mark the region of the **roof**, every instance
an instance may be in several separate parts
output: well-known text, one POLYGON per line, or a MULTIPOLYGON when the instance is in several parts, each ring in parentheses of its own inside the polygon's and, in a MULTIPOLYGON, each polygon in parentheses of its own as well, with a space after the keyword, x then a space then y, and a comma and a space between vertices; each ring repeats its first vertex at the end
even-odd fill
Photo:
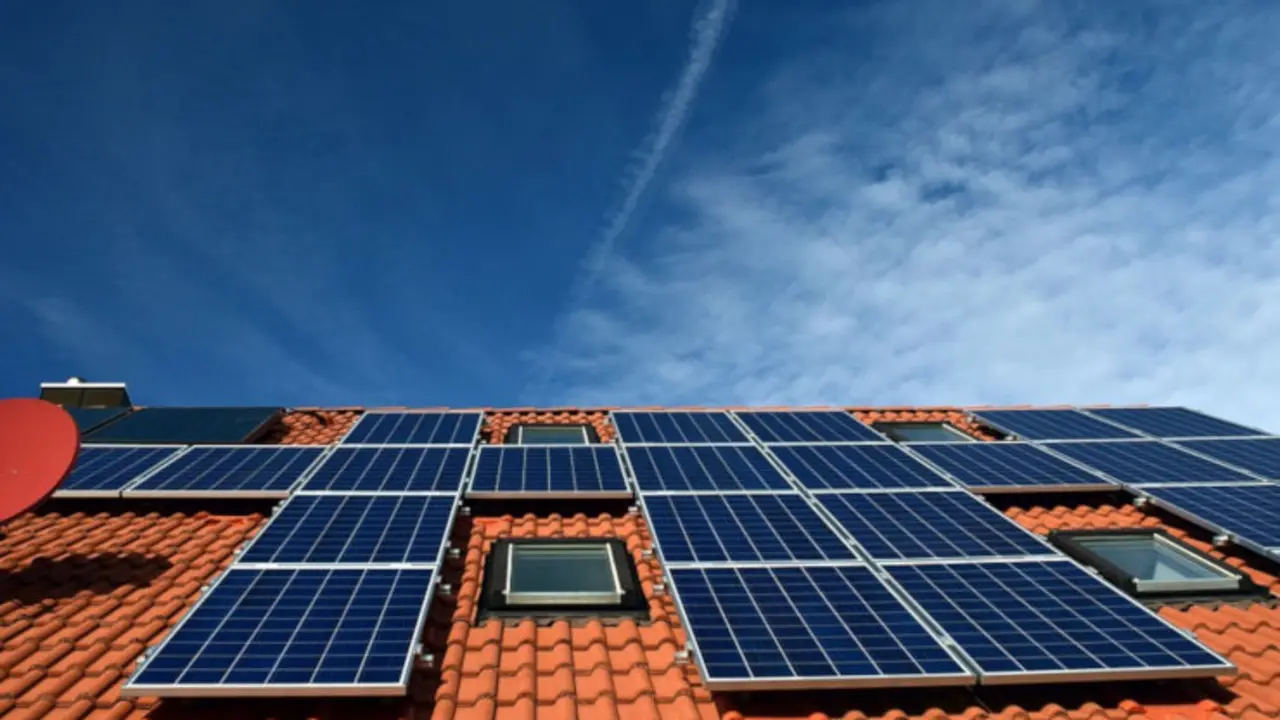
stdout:
MULTIPOLYGON (((541 511, 480 513, 455 527, 454 545, 466 550, 446 566, 443 579, 455 592, 431 606, 425 643, 436 662, 416 672, 406 699, 360 699, 183 701, 121 698, 119 690, 145 648, 160 641, 233 557, 233 552, 265 524, 267 510, 211 503, 197 506, 137 501, 53 501, 0 527, 0 715, 6 718, 371 717, 475 720, 481 718, 688 718, 962 718, 1280 718, 1280 608, 1267 601, 1162 608, 1161 614, 1237 664, 1238 676, 1216 680, 983 688, 747 693, 711 693, 701 684, 695 667, 676 658, 686 638, 670 596, 653 592, 663 573, 658 560, 643 552, 652 545, 643 518, 621 506, 581 511, 559 504, 541 511), (634 558, 651 612, 649 621, 475 621, 486 549, 498 538, 611 537, 622 539, 634 558)), ((1280 596, 1280 568, 1241 549, 1216 549, 1206 533, 1153 509, 1139 509, 1116 494, 1079 494, 1062 497, 1008 496, 997 501, 1008 516, 1035 532, 1082 528, 1160 527, 1251 575, 1254 581, 1280 596)), ((357 410, 291 412, 266 436, 269 442, 291 444, 334 443, 356 418, 357 410)), ((517 423, 591 423, 606 441, 613 433, 602 410, 521 411, 494 415, 487 432, 495 442, 517 423)), ((948 420, 966 427, 967 417, 953 409, 858 409, 864 422, 948 420)))

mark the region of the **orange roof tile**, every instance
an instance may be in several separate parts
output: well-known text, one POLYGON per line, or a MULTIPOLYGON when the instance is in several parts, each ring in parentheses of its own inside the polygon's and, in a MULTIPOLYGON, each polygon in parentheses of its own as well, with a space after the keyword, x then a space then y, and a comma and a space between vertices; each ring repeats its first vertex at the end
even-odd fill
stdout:
MULTIPOLYGON (((1280 608, 1265 602, 1163 608, 1161 614, 1235 661, 1241 674, 1221 681, 1122 683, 970 689, 934 689, 712 694, 701 684, 696 666, 676 659, 686 637, 670 597, 653 591, 664 572, 646 552, 651 541, 643 519, 621 506, 607 514, 556 513, 483 515, 461 519, 453 543, 464 551, 446 563, 442 578, 455 592, 432 603, 425 643, 435 662, 417 671, 404 699, 220 700, 183 701, 121 698, 120 689, 144 648, 158 642, 199 596, 202 587, 230 563, 233 551, 262 526, 264 513, 192 514, 120 501, 97 505, 106 512, 77 513, 73 502, 56 501, 0 527, 0 715, 6 718, 417 718, 472 720, 495 718, 651 719, 918 718, 1034 718, 1240 718, 1280 718, 1280 608), (477 621, 476 611, 486 552, 497 538, 556 537, 620 537, 632 554, 649 604, 650 620, 477 621)), ((1152 509, 1139 509, 1114 496, 1075 496, 1070 505, 1001 499, 1007 515, 1035 532, 1082 528, 1160 527, 1250 574, 1256 582, 1280 596, 1280 570, 1242 551, 1215 549, 1206 534, 1152 509)), ((263 441, 298 444, 335 443, 357 418, 357 409, 290 411, 263 441)), ((604 410, 567 409, 490 411, 485 436, 498 443, 515 423, 590 423, 606 442, 614 435, 604 410)), ((946 421, 982 439, 993 438, 956 408, 852 408, 866 422, 946 421)))

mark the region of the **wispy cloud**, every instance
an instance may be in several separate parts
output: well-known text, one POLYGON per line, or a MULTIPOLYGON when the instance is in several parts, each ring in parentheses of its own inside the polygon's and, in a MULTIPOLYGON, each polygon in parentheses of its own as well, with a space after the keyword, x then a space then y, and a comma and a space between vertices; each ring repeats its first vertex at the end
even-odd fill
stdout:
POLYGON ((564 317, 550 360, 564 368, 556 400, 586 403, 882 403, 1123 402, 1184 403, 1280 431, 1280 410, 1266 391, 1280 384, 1280 210, 1273 193, 1280 184, 1280 53, 1268 35, 1280 15, 1273 7, 1162 2, 1160 13, 1123 6, 1086 17, 1046 3, 977 2, 962 13, 944 1, 927 7, 879 3, 831 20, 832 43, 805 51, 764 79, 757 119, 728 129, 735 152, 701 147, 699 169, 664 188, 676 216, 645 247, 612 259, 600 301, 575 308, 564 317))

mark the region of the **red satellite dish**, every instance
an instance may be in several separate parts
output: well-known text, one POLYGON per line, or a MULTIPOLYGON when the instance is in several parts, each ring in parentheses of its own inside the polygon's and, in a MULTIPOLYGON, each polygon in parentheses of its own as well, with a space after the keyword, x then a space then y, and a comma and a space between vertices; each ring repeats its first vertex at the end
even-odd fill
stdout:
POLYGON ((67 476, 75 463, 79 448, 79 430, 71 416, 59 406, 37 399, 22 398, 0 400, 0 524, 34 507, 47 498, 67 476))

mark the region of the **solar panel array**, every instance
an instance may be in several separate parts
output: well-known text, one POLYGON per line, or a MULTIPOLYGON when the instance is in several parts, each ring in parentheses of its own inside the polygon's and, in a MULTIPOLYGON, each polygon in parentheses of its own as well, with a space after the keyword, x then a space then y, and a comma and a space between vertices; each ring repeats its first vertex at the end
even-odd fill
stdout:
POLYGON ((1267 434, 1256 430, 1181 407, 1157 407, 1153 408, 1109 408, 1088 410, 1088 414, 1123 426, 1152 437, 1165 438, 1193 438, 1261 436, 1267 434))
POLYGON ((123 490, 138 479, 179 454, 183 448, 172 446, 141 446, 107 445, 103 446, 83 445, 80 450, 71 472, 54 493, 58 497, 118 497, 123 490))
POLYGON ((630 497, 631 493, 624 476, 620 459, 614 446, 583 446, 573 447, 551 446, 498 446, 481 448, 478 453, 475 473, 467 492, 468 497, 506 497, 532 494, 547 497, 630 497))
POLYGON ((228 444, 245 442, 261 433, 280 414, 280 407, 151 407, 135 410, 84 435, 84 441, 88 443, 159 444, 228 444))
POLYGON ((976 443, 912 444, 911 451, 940 468, 965 487, 977 492, 1006 491, 1041 491, 1092 489, 1102 489, 1115 486, 1110 481, 1061 459, 1032 444, 1012 442, 974 442, 976 443))
POLYGON ((750 440, 733 421, 727 413, 715 411, 697 411, 675 412, 617 412, 612 414, 612 419, 621 439, 626 443, 685 444, 746 443, 750 440))
POLYGON ((975 413, 979 419, 993 426, 1027 440, 1068 440, 1136 438, 1137 434, 1075 410, 985 410, 975 413))
MULTIPOLYGON (((681 413, 648 413, 620 422, 622 446, 706 684, 712 689, 959 684, 1013 681, 1037 682, 1128 677, 1210 676, 1231 665, 1098 579, 1083 572, 1045 542, 963 488, 1049 491, 1116 487, 1116 483, 1029 443, 913 444, 908 451, 873 434, 844 433, 810 420, 841 413, 735 413, 762 447, 748 445, 703 415, 700 428, 681 413), (961 638, 958 647, 946 644, 931 626, 961 638)), ((1078 412, 1031 422, 1061 432, 1116 437, 1137 436, 1078 412)))
POLYGON ((366 412, 342 440, 342 444, 383 445, 405 444, 422 445, 472 445, 479 431, 482 419, 482 413, 448 412, 426 412, 422 413, 400 412, 366 412))
POLYGON ((324 453, 324 448, 299 446, 198 446, 190 448, 170 463, 124 491, 126 497, 285 497, 303 475, 324 453))
POLYGON ((439 563, 444 553, 470 462, 471 444, 478 430, 479 413, 385 413, 366 415, 341 445, 327 452, 313 448, 255 447, 193 449, 190 461, 146 478, 136 486, 140 493, 170 490, 185 492, 252 485, 284 491, 299 486, 222 577, 128 681, 123 692, 133 695, 210 696, 339 694, 348 695, 404 694, 439 563), (421 444, 394 444, 407 439, 421 444))
POLYGON ((865 489, 903 489, 937 487, 955 487, 951 482, 895 445, 809 445, 772 447, 771 451, 788 471, 807 489, 815 491, 865 489))
POLYGON ((832 411, 738 411, 736 415, 751 431, 756 437, 766 444, 782 443, 884 442, 884 438, 846 412, 832 411))
POLYGON ((96 408, 80 408, 73 407, 64 409, 74 420, 81 434, 85 434, 130 411, 130 407, 96 408))
POLYGON ((1280 438, 1262 438, 1258 439, 1182 441, 1174 444, 1270 480, 1280 480, 1280 438))
POLYGON ((1280 483, 1258 483, 1245 485, 1189 485, 1142 488, 1142 492, 1155 500, 1157 504, 1200 524, 1230 535, 1235 542, 1260 552, 1273 554, 1280 558, 1280 483))
POLYGON ((1252 481, 1251 477, 1231 468, 1184 451, 1173 445, 1155 441, 1124 442, 1057 443, 1050 446, 1053 451, 1104 473, 1121 483, 1128 485, 1169 484, 1195 484, 1252 481))

